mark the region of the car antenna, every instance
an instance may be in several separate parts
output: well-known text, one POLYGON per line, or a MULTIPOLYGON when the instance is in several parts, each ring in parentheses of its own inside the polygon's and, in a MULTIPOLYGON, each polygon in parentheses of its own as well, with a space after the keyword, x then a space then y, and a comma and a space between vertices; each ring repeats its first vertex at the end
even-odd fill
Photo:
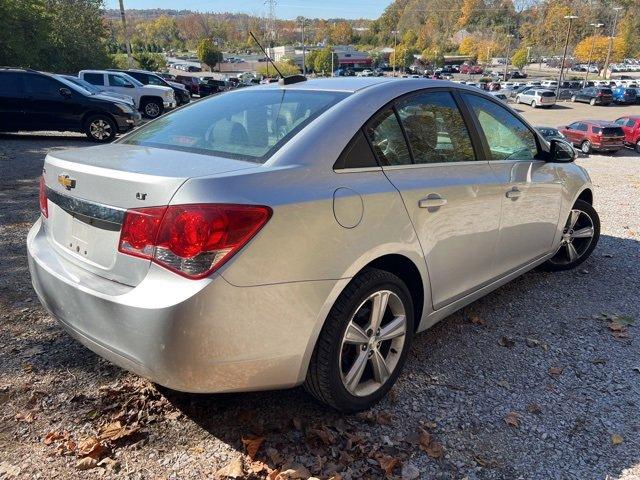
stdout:
POLYGON ((267 53, 255 36, 252 31, 248 31, 250 35, 259 47, 264 54, 267 59, 279 75, 280 79, 278 83, 281 85, 287 85, 296 83, 306 81, 306 77, 302 75, 293 75, 285 77, 283 75, 277 67, 275 63, 267 53))

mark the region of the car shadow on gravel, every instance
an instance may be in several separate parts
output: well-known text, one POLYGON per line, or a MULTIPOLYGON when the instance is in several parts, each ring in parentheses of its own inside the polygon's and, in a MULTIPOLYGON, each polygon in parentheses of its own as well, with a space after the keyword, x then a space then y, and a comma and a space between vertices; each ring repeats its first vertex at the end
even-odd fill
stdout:
MULTIPOLYGON (((636 414, 640 405, 640 373, 635 370, 639 351, 632 326, 627 337, 615 338, 604 315, 624 314, 640 319, 640 304, 622 292, 640 292, 640 277, 628 274, 629 265, 640 258, 640 241, 604 235, 590 259, 573 271, 550 273, 533 270, 456 313, 416 337, 405 370, 391 395, 373 410, 389 412, 394 418, 391 426, 363 426, 376 436, 387 435, 393 443, 411 433, 422 423, 435 422, 433 433, 445 446, 448 460, 466 473, 477 468, 491 472, 488 478, 509 478, 528 472, 550 472, 554 474, 577 472, 578 478, 617 477, 622 471, 640 464, 640 437, 640 425, 636 414), (629 446, 623 450, 612 443, 611 435, 622 434, 629 446), (508 413, 515 412, 518 425, 512 428, 504 420, 508 413)), ((332 425, 355 417, 342 415, 316 402, 300 388, 271 392, 207 395, 185 394, 162 388, 162 392, 177 409, 211 435, 241 450, 240 438, 249 434, 267 435, 289 429, 297 418, 308 424, 332 425)), ((282 450, 297 448, 282 436, 282 450)))

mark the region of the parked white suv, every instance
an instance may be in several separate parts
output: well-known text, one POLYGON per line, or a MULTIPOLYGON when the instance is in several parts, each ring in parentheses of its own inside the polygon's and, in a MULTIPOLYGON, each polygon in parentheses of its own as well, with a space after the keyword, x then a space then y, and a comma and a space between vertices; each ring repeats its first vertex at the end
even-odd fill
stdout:
POLYGON ((165 109, 170 109, 175 108, 176 104, 173 89, 169 87, 156 85, 145 85, 125 73, 100 70, 83 70, 79 72, 78 77, 105 90, 131 96, 134 100, 136 106, 141 113, 150 118, 155 118, 162 114, 165 109))

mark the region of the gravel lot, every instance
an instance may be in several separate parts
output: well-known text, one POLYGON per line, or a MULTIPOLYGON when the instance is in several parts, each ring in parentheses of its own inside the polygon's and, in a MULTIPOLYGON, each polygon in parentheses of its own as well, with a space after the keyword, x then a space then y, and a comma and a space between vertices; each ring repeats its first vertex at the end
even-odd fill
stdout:
MULTIPOLYGON (((592 156, 578 160, 591 173, 602 224, 601 243, 581 269, 563 273, 532 272, 503 287, 416 337, 406 369, 388 399, 366 415, 344 416, 328 411, 300 390, 230 395, 187 395, 161 389, 100 359, 66 335, 40 306, 30 285, 25 253, 25 235, 38 214, 37 179, 47 150, 89 145, 78 135, 0 135, 0 248, 3 271, 0 275, 0 478, 210 478, 243 471, 247 478, 288 478, 383 478, 387 469, 389 478, 546 479, 640 479, 640 314, 640 157, 628 149, 613 156, 592 156)), ((547 111, 519 107, 534 123, 557 125, 579 116, 617 118, 623 108, 570 106, 547 111)))

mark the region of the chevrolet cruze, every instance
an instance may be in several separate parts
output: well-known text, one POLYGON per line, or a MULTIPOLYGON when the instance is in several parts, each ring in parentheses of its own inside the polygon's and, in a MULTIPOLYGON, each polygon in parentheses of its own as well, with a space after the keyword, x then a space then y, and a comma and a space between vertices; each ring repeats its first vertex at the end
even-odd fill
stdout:
POLYGON ((162 117, 109 145, 49 153, 45 161, 40 187, 40 217, 27 236, 32 283, 42 303, 70 334, 102 357, 167 387, 187 392, 221 392, 284 388, 302 384, 313 396, 342 411, 364 410, 385 395, 400 375, 414 334, 536 266, 559 271, 577 266, 589 256, 598 241, 600 227, 588 174, 574 163, 574 150, 561 140, 545 141, 530 125, 499 100, 476 89, 447 82, 421 79, 347 78, 302 81, 296 79, 234 91, 203 100, 162 117))

